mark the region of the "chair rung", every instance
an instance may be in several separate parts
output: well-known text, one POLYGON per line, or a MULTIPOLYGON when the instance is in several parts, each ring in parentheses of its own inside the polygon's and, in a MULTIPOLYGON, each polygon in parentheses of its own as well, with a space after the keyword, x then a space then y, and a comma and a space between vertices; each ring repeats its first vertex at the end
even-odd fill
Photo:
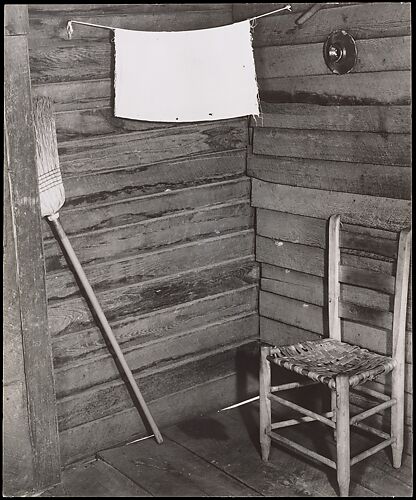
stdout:
POLYGON ((317 420, 335 429, 335 423, 331 420, 321 415, 298 405, 273 394, 269 394, 268 398, 276 401, 290 408, 306 415, 307 416, 311 417, 315 420, 317 420))
MULTIPOLYGON (((301 417, 287 420, 278 422, 271 424, 271 429, 276 429, 280 428, 287 427, 299 424, 304 423, 315 421, 317 420, 316 418, 305 416, 306 417, 301 417)), ((333 415, 333 411, 323 414, 324 417, 330 417, 333 415)))
POLYGON ((351 459, 350 464, 351 466, 374 454, 395 442, 397 438, 390 438, 369 449, 357 455, 351 459))
POLYGON ((361 393, 372 396, 377 399, 379 399, 383 401, 388 401, 392 398, 390 396, 368 388, 364 387, 354 387, 352 390, 355 392, 361 393))
POLYGON ((270 432, 269 435, 271 439, 277 441, 290 448, 293 448, 300 452, 321 462, 335 469, 337 468, 335 462, 305 447, 274 432, 270 432))
POLYGON ((350 418, 350 425, 352 425, 372 415, 388 408, 396 404, 396 399, 393 398, 388 401, 387 401, 365 411, 350 418))
POLYGON ((373 434, 384 439, 388 439, 391 436, 387 433, 367 425, 360 422, 356 422, 358 423, 351 424, 355 427, 357 427, 363 430, 373 434))
POLYGON ((319 383, 318 381, 310 380, 306 380, 308 381, 300 382, 294 382, 281 385, 277 386, 271 386, 270 388, 270 392, 277 392, 292 389, 303 387, 311 385, 315 385, 319 383))

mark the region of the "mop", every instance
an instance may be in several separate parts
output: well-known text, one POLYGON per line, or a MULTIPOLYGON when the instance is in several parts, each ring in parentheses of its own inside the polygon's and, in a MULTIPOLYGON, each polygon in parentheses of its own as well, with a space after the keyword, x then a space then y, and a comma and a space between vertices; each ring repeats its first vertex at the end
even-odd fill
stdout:
POLYGON ((91 308, 98 318, 105 333, 115 353, 127 379, 154 434, 156 440, 159 444, 163 442, 161 434, 146 404, 109 324, 93 290, 69 241, 59 220, 59 211, 65 201, 65 194, 59 164, 55 124, 51 100, 43 97, 33 99, 33 108, 36 145, 36 160, 37 166, 41 213, 47 220, 64 250, 65 256, 72 266, 88 298, 91 308))

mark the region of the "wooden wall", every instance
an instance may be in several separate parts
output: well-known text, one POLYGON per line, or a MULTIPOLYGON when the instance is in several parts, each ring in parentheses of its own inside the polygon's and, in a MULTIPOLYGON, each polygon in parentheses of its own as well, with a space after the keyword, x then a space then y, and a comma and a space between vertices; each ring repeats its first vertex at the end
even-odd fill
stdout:
POLYGON ((60 482, 60 464, 54 378, 51 344, 48 329, 44 261, 38 188, 36 180, 35 143, 31 103, 31 93, 28 50, 28 21, 27 4, 5 5, 4 16, 4 126, 3 191, 4 195, 3 226, 3 462, 2 490, 4 496, 30 495, 60 482))
MULTIPOLYGON (((255 56, 263 116, 251 122, 251 150, 248 155, 248 173, 252 178, 252 202, 257 214, 256 257, 261 264, 260 333, 262 340, 283 344, 326 335, 324 296, 326 221, 331 214, 340 212, 348 223, 376 227, 376 247, 363 254, 353 250, 343 257, 349 264, 392 273, 394 269, 388 250, 397 231, 410 224, 411 169, 410 162, 410 3, 351 3, 325 6, 301 27, 294 22, 311 4, 293 3, 293 11, 258 19, 254 34, 255 56), (322 46, 328 35, 336 29, 346 29, 357 40, 358 60, 353 72, 341 76, 332 74, 324 64, 322 46)), ((351 322, 344 322, 344 339, 359 342, 382 353, 388 352, 391 338, 387 332, 376 328, 358 329, 351 322)), ((407 322, 406 390, 406 420, 407 452, 411 449, 412 381, 411 323, 410 297, 407 322)), ((286 4, 234 4, 234 20, 240 20, 281 7, 286 4)), ((376 292, 364 298, 359 289, 353 287, 348 293, 372 307, 386 311, 392 310, 388 295, 376 292)))
MULTIPOLYGON (((73 40, 66 40, 66 21, 73 19, 116 27, 150 30, 198 29, 232 22, 232 4, 87 4, 34 4, 29 7, 30 35, 30 63, 33 95, 48 95, 54 99, 60 162, 67 199, 61 214, 62 222, 105 311, 159 427, 249 397, 256 388, 256 367, 250 379, 250 360, 255 358, 258 331, 257 292, 258 272, 254 257, 253 211, 250 205, 250 179, 245 175, 248 126, 246 118, 195 124, 165 124, 115 119, 112 112, 112 47, 109 31, 74 25, 73 40)), ((62 460, 65 464, 146 432, 102 336, 48 227, 44 225, 44 245, 47 280, 49 327, 52 336, 62 460)))

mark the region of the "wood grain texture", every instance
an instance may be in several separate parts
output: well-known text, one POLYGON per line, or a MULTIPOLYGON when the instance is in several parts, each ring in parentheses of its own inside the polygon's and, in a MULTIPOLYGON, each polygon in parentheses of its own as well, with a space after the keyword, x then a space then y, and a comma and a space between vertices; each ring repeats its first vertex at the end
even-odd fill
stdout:
MULTIPOLYGON (((135 372, 134 375, 146 401, 153 401, 169 394, 196 386, 213 378, 219 378, 236 373, 236 356, 243 356, 254 357, 257 350, 257 343, 244 341, 223 349, 212 350, 208 353, 196 355, 158 369, 135 372)), ((132 407, 133 403, 123 382, 115 382, 100 385, 76 395, 60 399, 58 403, 58 415, 60 430, 64 430, 102 418, 132 407)))
MULTIPOLYGON (((112 78, 114 49, 110 42, 111 32, 97 30, 101 35, 101 40, 97 41, 90 36, 91 28, 81 26, 80 30, 87 34, 82 44, 67 43, 65 31, 64 31, 57 43, 38 46, 33 46, 30 51, 30 61, 32 76, 32 81, 36 84, 112 78)), ((302 45, 285 45, 259 48, 255 50, 256 67, 258 78, 279 78, 312 75, 327 75, 331 74, 322 57, 322 43, 309 43, 302 45)), ((410 70, 410 36, 390 38, 378 38, 370 40, 357 40, 357 62, 352 71, 354 73, 410 70), (388 49, 391 57, 384 57, 388 49)), ((132 19, 127 23, 114 19, 118 25, 128 24, 130 25, 139 24, 132 19)), ((97 23, 97 19, 87 18, 87 22, 97 23)), ((76 24, 73 38, 80 27, 76 24)), ((217 16, 217 20, 221 17, 221 13, 217 16)))
MULTIPOLYGON (((138 312, 124 319, 116 320, 111 325, 114 333, 123 349, 131 349, 147 343, 159 341, 166 337, 177 337, 190 331, 201 329, 207 324, 225 321, 233 317, 248 315, 257 309, 257 291, 256 284, 248 284, 237 288, 215 293, 183 303, 159 309, 142 314, 138 312)), ((53 344, 54 362, 57 370, 66 368, 81 361, 108 355, 107 347, 103 336, 98 327, 94 326, 89 329, 56 337, 53 344)))
MULTIPOLYGON (((158 415, 158 421, 161 428, 190 419, 196 415, 205 414, 219 408, 248 399, 259 390, 256 376, 245 376, 239 367, 235 372, 224 377, 216 377, 196 386, 157 399, 148 403, 152 414, 158 415)), ((83 457, 91 456, 91 449, 102 449, 145 436, 149 434, 140 419, 135 408, 132 408, 65 431, 60 434, 61 439, 62 463, 66 464, 83 457)))
MULTIPOLYGON (((367 287, 391 293, 394 268, 393 259, 397 258, 397 235, 389 231, 398 231, 409 225, 410 201, 410 77, 409 66, 410 4, 348 4, 324 5, 310 21, 301 26, 295 24, 299 12, 261 18, 253 34, 263 116, 259 119, 251 119, 253 152, 248 154, 248 174, 253 177, 252 200, 257 209, 256 257, 262 263, 260 309, 266 309, 268 317, 260 318, 260 337, 282 344, 289 344, 325 333, 326 317, 318 311, 326 302, 326 254, 327 220, 333 213, 342 213, 344 223, 341 234, 341 263, 355 274, 364 266, 363 279, 341 287, 341 301, 358 304, 347 308, 346 315, 354 320, 341 319, 343 339, 383 354, 391 354, 391 320, 392 303, 389 295, 367 287), (358 60, 353 72, 339 78, 329 75, 322 58, 322 43, 328 37, 328 26, 348 31, 357 40, 358 60), (401 53, 397 58, 384 57, 397 49, 401 53), (374 326, 363 326, 356 321, 369 321, 374 326), (388 275, 383 281, 378 278, 380 272, 388 275), (366 227, 362 233, 353 223, 366 227), (398 143, 387 145, 390 139, 398 143), (266 136, 271 140, 268 148, 266 136), (399 146, 402 136, 405 142, 399 146)), ((411 303, 409 299, 407 308, 406 365, 410 370, 412 360, 411 303)), ((236 5, 232 11, 241 18, 268 10, 268 5, 236 5)), ((388 376, 379 381, 383 387, 391 388, 388 376)), ((412 392, 412 384, 406 381, 406 391, 412 392)), ((298 4, 299 10, 305 12, 308 7, 298 4)))
MULTIPOLYGON (((292 4, 292 13, 286 12, 265 17, 259 20, 253 36, 254 46, 291 45, 324 42, 329 34, 328 25, 332 31, 344 29, 351 33, 356 40, 377 38, 381 36, 395 37, 410 34, 410 7, 409 3, 393 4, 387 2, 379 3, 364 3, 345 2, 337 5, 323 4, 323 8, 315 14, 312 21, 298 27, 294 21, 313 4, 292 4), (376 8, 377 16, 373 16, 376 8)), ((286 4, 233 4, 234 20, 240 20, 276 9, 286 4)))
MULTIPOLYGON (((130 258, 119 257, 117 253, 106 258, 97 257, 97 262, 93 258, 85 268, 89 281, 94 290, 98 292, 110 288, 117 288, 162 278, 166 276, 180 274, 198 268, 214 265, 224 261, 224 255, 228 261, 249 256, 254 256, 254 235, 252 229, 240 232, 233 232, 221 237, 208 238, 194 242, 165 247, 155 252, 133 253, 130 258)), ((49 300, 68 299, 78 296, 78 286, 72 273, 68 272, 64 264, 60 270, 48 273, 47 283, 49 300)))
MULTIPOLYGON (((255 50, 256 71, 259 78, 281 78, 297 76, 318 75, 326 75, 331 73, 322 56, 322 43, 309 43, 308 44, 272 46, 259 48, 255 50)), ((356 73, 410 70, 410 36, 399 37, 379 38, 368 40, 360 40, 356 41, 357 53, 357 62, 350 73, 356 73), (388 52, 389 57, 385 58, 388 52)))
POLYGON ((33 84, 33 95, 49 97, 54 103, 54 111, 67 111, 85 109, 91 109, 107 107, 111 106, 111 101, 112 83, 110 78, 100 80, 96 79, 91 81, 75 81, 52 84, 33 84))
POLYGON ((27 35, 29 26, 28 19, 28 10, 26 5, 15 5, 5 5, 4 14, 4 36, 8 36, 27 35))
MULTIPOLYGON (((155 287, 155 283, 141 284, 132 285, 115 289, 108 289, 96 294, 109 322, 136 315, 150 312, 170 306, 176 305, 212 294, 222 292, 252 283, 256 281, 256 267, 251 257, 242 259, 200 270, 196 270, 159 282, 155 287), (117 301, 113 300, 117 297, 117 301)), ((49 301, 49 331, 52 336, 56 336, 79 331, 92 327, 94 320, 86 303, 83 299, 76 298, 71 300, 49 301)))
POLYGON ((80 25, 75 25, 72 41, 68 42, 66 34, 66 22, 71 18, 86 22, 100 24, 117 28, 151 31, 162 31, 199 29, 213 27, 231 22, 231 4, 143 4, 139 5, 117 4, 70 6, 51 7, 33 4, 29 6, 30 20, 30 42, 32 47, 38 47, 43 45, 72 44, 84 43, 90 41, 109 41, 109 35, 107 31, 96 30, 80 25))
MULTIPOLYGON (((249 205, 250 183, 244 175, 247 137, 247 119, 240 119, 184 125, 149 123, 116 119, 112 115, 112 48, 107 31, 75 26, 73 40, 66 40, 65 25, 69 18, 132 29, 197 29, 231 23, 231 5, 215 4, 69 5, 34 5, 30 7, 30 53, 33 93, 52 97, 55 109, 60 160, 67 200, 61 214, 63 222, 117 336, 138 371, 160 361, 161 379, 148 382, 154 398, 163 396, 159 411, 168 415, 167 405, 174 406, 177 415, 190 415, 201 404, 190 396, 184 396, 182 408, 176 408, 168 393, 180 390, 173 376, 166 385, 162 366, 172 364, 179 356, 184 364, 197 352, 220 352, 224 345, 246 342, 257 335, 256 288, 258 273, 253 257, 253 212, 249 205)), ((119 381, 116 368, 84 299, 79 297, 76 284, 47 225, 43 227, 48 278, 50 330, 54 338, 53 352, 60 396, 80 397, 93 386, 119 381), (91 370, 96 362, 99 370, 91 370)), ((118 430, 119 407, 103 402, 105 411, 93 413, 87 425, 77 416, 74 442, 65 441, 65 431, 60 430, 63 463, 96 451, 106 443, 117 444, 117 440, 145 429, 134 409, 126 428, 118 430), (80 428, 86 425, 99 432, 88 438, 89 450, 80 428), (113 430, 102 424, 103 416, 112 422, 113 430)), ((204 381, 214 378, 231 402, 236 393, 232 384, 212 372, 204 381)), ((201 382, 185 375, 188 385, 185 392, 201 382)), ((64 409, 61 418, 69 423, 72 411, 64 409)), ((225 376, 234 382, 235 374, 225 376)))
POLYGON ((219 3, 199 4, 192 3, 186 4, 123 4, 117 3, 115 4, 80 4, 52 4, 31 4, 29 7, 30 14, 34 16, 39 15, 54 15, 59 14, 63 11, 78 15, 86 15, 87 12, 93 15, 116 14, 121 12, 135 14, 146 14, 144 13, 160 14, 166 12, 176 12, 178 13, 192 11, 212 11, 224 9, 224 4, 219 3))
POLYGON ((347 74, 340 76, 344 85, 340 85, 340 80, 333 75, 318 75, 281 78, 259 79, 260 99, 269 102, 299 102, 315 104, 336 105, 408 105, 411 99, 411 83, 409 71, 388 71, 390 72, 356 73, 347 74))
POLYGON ((262 113, 260 119, 250 118, 250 126, 254 127, 307 129, 355 131, 389 133, 410 133, 411 127, 411 111, 410 106, 353 106, 325 106, 314 104, 294 103, 275 103, 261 102, 262 113))
POLYGON ((37 176, 35 160, 35 141, 33 128, 28 57, 27 37, 23 35, 4 37, 5 105, 5 114, 6 162, 11 191, 10 201, 12 206, 14 241, 16 257, 17 289, 20 307, 19 324, 22 336, 29 432, 31 437, 33 469, 33 483, 30 487, 35 491, 56 484, 60 479, 59 452, 51 343, 47 331, 47 309, 38 187, 34 180, 37 176))
MULTIPOLYGON (((297 243, 286 242, 258 236, 256 239, 256 250, 257 260, 282 267, 304 272, 318 276, 325 276, 325 251, 322 249, 297 243)), ((380 260, 365 256, 345 253, 341 253, 341 264, 346 265, 360 269, 388 274, 393 274, 394 264, 390 261, 380 260)))
MULTIPOLYGON (((202 209, 198 211, 191 211, 149 220, 143 223, 128 225, 120 228, 88 233, 71 238, 74 249, 79 254, 83 265, 91 263, 99 264, 113 260, 117 260, 134 258, 140 252, 159 249, 167 245, 184 243, 204 238, 213 237, 237 231, 249 229, 252 224, 252 211, 248 203, 242 203, 226 204, 202 209)), ((45 253, 46 263, 48 272, 66 269, 67 265, 56 243, 47 246, 45 253)), ((128 279, 128 270, 120 276, 120 280, 128 279)))
POLYGON ((89 205, 120 201, 126 198, 134 198, 145 195, 167 193, 171 191, 214 182, 222 182, 242 177, 245 169, 245 157, 243 151, 228 151, 230 152, 210 153, 189 158, 170 160, 151 165, 116 168, 107 172, 84 174, 72 176, 64 176, 64 183, 66 194, 66 207, 74 208, 89 205))
POLYGON ((373 307, 366 307, 354 304, 341 300, 339 304, 339 316, 345 319, 385 329, 391 329, 393 317, 392 313, 376 309, 373 307))
POLYGON ((265 263, 323 277, 324 273, 325 253, 322 249, 305 245, 291 243, 289 242, 275 241, 269 238, 258 236, 256 239, 256 258, 258 262, 265 263))
MULTIPOLYGON (((250 183, 244 175, 247 137, 247 119, 240 119, 184 125, 151 123, 116 119, 112 115, 112 45, 107 31, 75 26, 73 40, 66 40, 65 26, 68 18, 131 29, 162 30, 196 29, 227 24, 232 21, 232 4, 70 5, 34 5, 30 7, 30 57, 34 95, 47 95, 54 101, 60 160, 67 200, 61 216, 76 251, 83 263, 115 332, 125 348, 139 355, 135 365, 138 369, 155 355, 155 360, 168 359, 167 340, 173 358, 182 352, 184 364, 196 349, 215 350, 227 343, 248 339, 252 328, 256 335, 256 285, 258 274, 253 258, 253 212, 249 205, 250 183), (249 330, 232 326, 228 332, 215 324, 244 322, 245 315, 253 316, 249 330), (138 348, 147 345, 148 360, 138 348), (187 342, 187 337, 198 339, 197 345, 187 342)), ((48 279, 50 326, 54 339, 53 354, 59 380, 60 394, 81 395, 83 390, 117 375, 113 362, 85 301, 79 297, 76 284, 49 229, 46 225, 43 229, 48 279), (103 369, 90 374, 95 359, 103 369)), ((136 415, 134 424, 109 436, 99 422, 100 437, 94 437, 89 452, 93 453, 104 443, 118 444, 116 440, 142 423, 136 415)), ((86 452, 85 443, 76 438, 63 453, 64 463, 86 452)), ((197 401, 185 398, 177 414, 191 414, 197 401)), ((166 386, 163 377, 152 388, 155 395, 166 386)), ((118 410, 110 404, 105 410, 110 420, 118 410)), ((173 381, 164 394, 178 390, 173 381)), ((100 422, 102 415, 98 412, 93 416, 100 422)), ((163 405, 158 409, 168 413, 163 405)), ((71 418, 70 413, 61 418, 71 418)))
MULTIPOLYGON (((53 45, 43 46, 36 48, 31 48, 29 53, 31 70, 31 77, 34 84, 45 83, 51 83, 71 81, 90 80, 106 78, 110 78, 112 67, 112 54, 113 46, 108 42, 99 42, 95 43, 88 41, 79 46, 57 46, 53 45)), ((111 35, 106 31, 107 39, 111 35)))
MULTIPOLYGON (((302 215, 302 216, 265 209, 257 209, 257 234, 274 239, 323 248, 327 247, 326 231, 328 224, 327 220, 302 215)), ((394 258, 397 252, 397 233, 370 228, 362 226, 346 224, 343 223, 340 238, 341 251, 353 250, 366 252, 372 256, 383 260, 383 257, 394 258)))
MULTIPOLYGON (((3 384, 9 384, 13 382, 23 382, 25 378, 21 324, 20 321, 20 307, 18 283, 18 278, 12 206, 11 201, 11 189, 7 161, 6 140, 4 140, 3 194, 4 207, 3 214, 3 384)), ((6 404, 5 409, 6 413, 11 410, 6 404)), ((5 134, 4 130, 4 139, 6 139, 5 134)))
POLYGON ((103 107, 82 110, 60 111, 55 114, 56 128, 58 141, 77 140, 99 135, 116 134, 124 133, 129 131, 159 129, 163 129, 178 126, 176 123, 170 123, 152 122, 131 120, 115 117, 111 107, 103 107))
POLYGON ((322 337, 320 334, 278 321, 264 316, 260 316, 260 337, 261 341, 274 345, 289 345, 308 340, 318 340, 322 337))
MULTIPOLYGON (((376 196, 404 199, 411 199, 411 168, 406 168, 342 161, 296 158, 267 156, 258 154, 248 154, 248 175, 261 180, 287 185, 376 196)), ((286 151, 291 154, 295 153, 286 151)))
MULTIPOLYGON (((65 9, 49 11, 30 9, 30 34, 32 78, 34 82, 49 82, 92 79, 99 77, 109 77, 112 70, 113 48, 111 42, 111 33, 106 30, 96 30, 80 25, 75 25, 72 40, 68 41, 66 31, 66 24, 69 18, 65 9)), ((120 6, 118 12, 114 13, 114 8, 103 6, 100 13, 91 9, 79 9, 70 13, 78 20, 118 28, 152 31, 183 30, 207 28, 232 22, 231 4, 221 6, 217 4, 215 8, 192 5, 180 9, 162 5, 130 10, 129 6, 120 6)))
MULTIPOLYGON (((262 275, 269 273, 274 278, 261 278, 261 289, 314 304, 322 306, 326 305, 327 301, 326 296, 326 283, 323 279, 313 275, 269 265, 265 263, 262 267, 262 275)), ((368 307, 373 307, 385 311, 391 311, 391 299, 389 295, 364 288, 341 284, 341 300, 368 307)))
POLYGON ((344 283, 352 284, 383 292, 389 294, 394 294, 395 286, 395 281, 394 277, 386 274, 378 273, 366 270, 359 270, 353 267, 342 265, 344 266, 340 266, 340 281, 344 283))
POLYGON ((64 142, 58 145, 61 169, 64 175, 75 175, 91 173, 92 170, 100 171, 123 167, 144 165, 172 159, 188 157, 197 154, 235 149, 243 149, 247 141, 246 119, 234 119, 216 122, 211 122, 201 125, 188 125, 162 130, 138 132, 132 132, 120 135, 64 142))
POLYGON ((270 209, 301 215, 306 215, 325 219, 334 213, 342 213, 344 222, 393 231, 400 230, 408 225, 410 221, 410 201, 378 197, 371 197, 363 195, 347 193, 342 193, 297 187, 280 185, 253 179, 252 184, 252 202, 255 207, 270 209))
POLYGON ((254 132, 253 145, 253 153, 276 156, 341 161, 356 163, 366 163, 387 165, 410 166, 411 140, 409 134, 388 134, 384 135, 373 133, 355 132, 322 131, 302 130, 302 141, 299 141, 300 130, 256 128, 254 132))
POLYGON ((78 467, 72 467, 66 468, 63 472, 61 484, 49 490, 41 495, 43 497, 93 497, 95 496, 106 497, 111 494, 115 497, 149 497, 150 494, 115 468, 98 459, 84 464, 79 464, 78 467))
POLYGON ((3 481, 2 490, 4 496, 17 496, 34 490, 36 470, 33 463, 33 452, 29 424, 29 418, 27 404, 27 396, 24 378, 23 380, 19 380, 3 385, 3 481))
MULTIPOLYGON (((155 218, 171 216, 185 216, 184 212, 206 208, 217 205, 231 205, 248 201, 250 190, 250 181, 246 177, 233 180, 215 183, 210 183, 169 191, 158 192, 153 194, 129 198, 124 190, 106 193, 101 191, 96 198, 105 202, 88 205, 88 197, 78 197, 72 206, 70 199, 67 208, 62 210, 62 216, 63 224, 68 235, 86 233, 133 224, 146 221, 155 218), (86 215, 85 207, 89 207, 86 215)), ((43 228, 45 240, 53 239, 53 234, 45 223, 43 228)))
MULTIPOLYGON (((328 481, 327 470, 315 465, 306 467, 304 458, 287 452, 278 447, 272 446, 270 459, 267 463, 260 460, 256 437, 257 433, 256 423, 259 419, 259 413, 256 401, 256 406, 249 405, 214 415, 210 415, 166 429, 167 437, 180 444, 227 473, 257 491, 258 496, 275 497, 289 497, 310 496, 314 494, 325 497, 336 495, 332 481, 328 481)), ((352 493, 361 496, 371 495, 365 487, 356 484, 352 493)), ((274 419, 284 416, 285 411, 280 411, 280 405, 274 408, 273 415, 274 419)), ((317 437, 313 427, 313 437, 317 437)), ((316 439, 322 440, 321 435, 316 439)))
MULTIPOLYGON (((411 83, 409 71, 391 71, 384 73, 366 73, 341 75, 343 85, 339 85, 339 80, 333 75, 304 76, 270 79, 259 79, 260 93, 263 102, 274 103, 289 103, 293 102, 314 104, 349 105, 410 105, 410 95, 411 83)), ((101 108, 111 106, 111 94, 112 84, 110 78, 87 81, 73 81, 60 83, 40 84, 33 85, 33 95, 42 95, 50 97, 54 101, 55 111, 64 111, 101 108)))
POLYGON ((316 306, 312 304, 291 299, 283 296, 279 296, 268 292, 260 291, 259 304, 259 311, 260 315, 272 319, 321 335, 328 336, 328 330, 327 319, 322 307, 316 306))
POLYGON ((149 440, 144 441, 127 446, 105 451, 99 453, 99 457, 119 470, 129 478, 142 486, 154 496, 178 496, 189 497, 224 496, 256 496, 255 492, 240 482, 180 445, 166 438, 163 447, 154 446, 154 443, 149 440), (161 469, 164 473, 160 474, 161 469))
MULTIPOLYGON (((256 340, 258 329, 258 316, 255 310, 255 303, 252 303, 252 311, 244 315, 236 316, 221 320, 215 323, 209 323, 195 330, 180 333, 173 336, 165 336, 157 341, 154 337, 149 342, 131 347, 123 345, 123 353, 131 370, 140 372, 156 368, 161 369, 174 362, 182 360, 187 357, 206 352, 247 340, 256 340)), ((113 381, 121 381, 120 372, 110 352, 81 360, 71 359, 71 362, 56 371, 57 399, 75 394, 95 386, 113 381)))
MULTIPOLYGON (((238 20, 239 21, 270 12, 284 7, 288 4, 280 3, 232 3, 233 11, 233 17, 234 21, 238 20)), ((300 13, 310 8, 313 4, 311 3, 294 3, 291 10, 296 13, 300 13)), ((289 10, 285 10, 271 15, 274 21, 281 16, 286 16, 290 14, 289 10)))

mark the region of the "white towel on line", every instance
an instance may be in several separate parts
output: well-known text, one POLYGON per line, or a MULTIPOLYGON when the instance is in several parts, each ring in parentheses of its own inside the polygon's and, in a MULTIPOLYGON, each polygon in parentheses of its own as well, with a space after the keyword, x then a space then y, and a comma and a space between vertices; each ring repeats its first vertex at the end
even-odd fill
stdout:
POLYGON ((171 32, 150 32, 115 29, 115 116, 125 118, 148 121, 173 122, 184 122, 217 120, 247 115, 259 115, 258 94, 249 20, 225 26, 199 30, 171 32))

